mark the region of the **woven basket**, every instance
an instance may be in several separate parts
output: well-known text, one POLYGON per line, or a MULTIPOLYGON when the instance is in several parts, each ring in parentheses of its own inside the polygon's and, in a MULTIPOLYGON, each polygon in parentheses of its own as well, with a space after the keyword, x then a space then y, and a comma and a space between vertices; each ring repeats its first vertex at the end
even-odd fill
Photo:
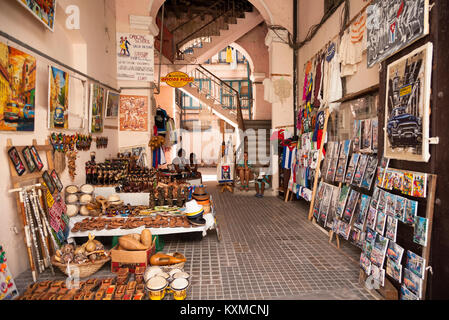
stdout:
MULTIPOLYGON (((183 263, 173 264, 174 265, 160 266, 160 267, 163 271, 167 273, 172 270, 175 269, 179 269, 183 270, 185 263, 186 262, 181 262, 183 263)), ((166 254, 172 256, 175 254, 173 253, 168 253, 166 254)))
MULTIPOLYGON (((111 260, 111 256, 109 256, 105 258, 100 260, 96 260, 95 262, 88 262, 81 264, 70 264, 70 269, 77 267, 79 270, 79 277, 81 278, 85 278, 90 276, 94 274, 103 267, 103 265, 111 260)), ((52 256, 52 265, 58 268, 65 274, 69 276, 67 272, 67 264, 63 264, 58 262, 52 256)))

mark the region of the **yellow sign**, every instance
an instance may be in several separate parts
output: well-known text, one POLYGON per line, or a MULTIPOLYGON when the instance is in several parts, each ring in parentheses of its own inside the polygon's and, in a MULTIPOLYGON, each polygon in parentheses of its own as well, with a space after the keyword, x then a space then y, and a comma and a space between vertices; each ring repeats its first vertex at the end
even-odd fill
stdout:
POLYGON ((400 96, 402 97, 408 95, 410 95, 412 90, 412 86, 410 85, 408 86, 406 86, 400 89, 400 96))
POLYGON ((178 88, 183 87, 189 83, 194 81, 194 77, 189 77, 187 74, 182 72, 176 71, 177 72, 172 72, 161 78, 161 82, 165 82, 170 86, 176 88, 178 88))

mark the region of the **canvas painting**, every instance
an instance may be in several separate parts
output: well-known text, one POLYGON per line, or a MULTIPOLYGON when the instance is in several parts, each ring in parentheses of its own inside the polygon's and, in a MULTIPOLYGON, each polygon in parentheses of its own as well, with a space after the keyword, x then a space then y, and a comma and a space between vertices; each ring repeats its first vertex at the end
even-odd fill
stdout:
POLYGON ((363 125, 362 126, 362 132, 361 147, 361 151, 366 152, 370 152, 372 149, 372 128, 371 119, 367 119, 362 121, 363 125))
POLYGON ((404 248, 403 248, 394 242, 393 241, 389 241, 388 247, 387 250, 387 255, 389 259, 390 259, 397 264, 400 265, 401 263, 404 251, 404 248))
POLYGON ((405 212, 404 222, 407 224, 412 225, 414 224, 416 220, 418 207, 418 203, 415 201, 407 199, 406 203, 405 212))
POLYGON ((119 110, 120 131, 133 131, 148 132, 148 97, 144 96, 121 95, 120 98, 120 112, 119 110))
POLYGON ((383 187, 384 188, 388 190, 392 190, 393 188, 394 181, 393 176, 393 171, 395 171, 391 169, 387 169, 384 176, 383 187))
POLYGON ((377 63, 381 62, 429 33, 429 13, 428 15, 429 0, 415 0, 411 1, 393 0, 375 0, 367 9, 367 19, 366 23, 367 29, 367 59, 368 67, 372 67, 377 63))
POLYGON ((337 186, 332 188, 332 193, 331 202, 329 210, 325 224, 326 227, 331 228, 333 224, 333 222, 336 218, 336 215, 338 203, 339 198, 340 190, 337 186))
POLYGON ((16 0, 32 14, 49 29, 52 31, 54 30, 55 17, 56 5, 56 0, 44 0, 46 1, 38 0, 16 0))
POLYGON ((386 199, 388 192, 386 192, 382 190, 380 190, 379 194, 377 210, 384 211, 385 213, 386 207, 386 199))
POLYGON ((362 121, 360 120, 354 120, 353 135, 353 144, 354 152, 359 152, 361 148, 360 149, 361 143, 362 121))
POLYGON ((319 216, 320 206, 321 202, 323 199, 325 187, 323 183, 321 182, 320 182, 315 198, 314 206, 313 211, 313 216, 318 222, 319 216))
POLYGON ((405 267, 418 276, 423 279, 424 279, 424 275, 426 267, 426 263, 425 259, 412 252, 408 250, 407 249, 406 258, 406 263, 405 267))
POLYGON ((372 185, 372 181, 373 181, 375 175, 378 162, 378 160, 376 156, 369 156, 368 162, 363 179, 361 183, 361 187, 370 190, 372 185))
POLYGON ((387 92, 385 114, 385 125, 386 131, 384 145, 384 156, 390 158, 409 161, 428 162, 430 157, 429 146, 429 126, 430 104, 430 94, 432 59, 432 43, 428 43, 404 57, 389 65, 387 72, 387 92))
POLYGON ((404 172, 404 174, 402 182, 402 193, 409 196, 412 196, 414 174, 410 172, 404 172))
POLYGON ((389 193, 385 193, 386 195, 385 200, 386 198, 386 202, 385 213, 389 216, 393 217, 395 215, 395 211, 396 195, 389 193))
POLYGON ((362 194, 360 204, 358 208, 360 210, 356 211, 356 218, 354 223, 354 227, 360 230, 363 230, 369 207, 371 198, 369 196, 362 194))
POLYGON ((403 179, 403 172, 398 170, 392 170, 391 174, 392 184, 392 190, 402 191, 403 179))
POLYGON ((360 258, 360 266, 368 276, 369 275, 371 274, 371 262, 369 258, 362 252, 360 258))
POLYGON ((375 185, 379 187, 383 187, 383 180, 385 172, 385 171, 386 170, 379 166, 378 169, 376 177, 376 180, 375 185))
POLYGON ((342 221, 340 221, 339 226, 339 233, 337 233, 345 239, 345 240, 349 240, 350 232, 351 232, 351 228, 350 224, 348 224, 342 221))
POLYGON ((400 299, 403 300, 408 300, 406 301, 415 300, 419 300, 419 297, 409 290, 407 288, 405 285, 402 285, 401 288, 401 292, 400 299))
POLYGON ((381 189, 380 189, 376 186, 375 185, 372 197, 372 200, 371 200, 374 207, 377 208, 377 205, 381 189))
POLYGON ((370 228, 367 228, 366 231, 366 241, 370 242, 370 243, 374 244, 377 234, 375 231, 370 228))
POLYGON ((0 42, 0 67, 2 72, 0 72, 0 131, 15 131, 19 132, 26 131, 34 131, 35 117, 36 89, 36 59, 32 56, 17 49, 0 42))
POLYGON ((389 216, 387 216, 386 227, 385 233, 385 237, 386 237, 392 241, 396 242, 398 220, 393 217, 389 216))
POLYGON ((375 155, 378 151, 378 118, 376 117, 371 120, 372 138, 372 150, 375 155))
POLYGON ((363 251, 367 257, 367 258, 371 259, 371 254, 373 250, 374 243, 372 242, 366 241, 364 246, 363 251))
POLYGON ((351 222, 353 218, 355 209, 357 205, 357 203, 359 199, 360 193, 354 190, 351 190, 345 210, 342 218, 346 223, 351 224, 351 222))
POLYGON ((346 185, 343 185, 340 190, 340 192, 338 200, 338 204, 336 214, 340 217, 342 216, 345 209, 347 200, 349 195, 350 187, 346 185))
POLYGON ((411 291, 420 298, 421 298, 422 292, 422 284, 423 280, 408 269, 404 267, 404 283, 405 287, 411 291))
POLYGON ((371 205, 370 204, 366 220, 366 224, 367 228, 374 229, 375 229, 376 225, 377 217, 377 212, 376 208, 371 205))
POLYGON ((353 179, 354 174, 356 170, 359 161, 360 155, 361 154, 356 153, 352 154, 352 155, 346 174, 344 183, 351 184, 353 179))
POLYGON ((100 86, 101 85, 94 83, 96 84, 91 84, 90 107, 90 133, 103 133, 104 118, 103 120, 104 115, 105 93, 105 89, 100 86))
POLYGON ((319 219, 316 221, 321 221, 325 222, 327 218, 328 213, 332 195, 332 186, 325 184, 324 183, 323 189, 324 187, 323 195, 319 211, 319 219))
POLYGON ((363 177, 368 163, 369 158, 367 155, 363 154, 360 157, 360 159, 356 170, 353 177, 352 184, 356 186, 360 186, 362 182, 363 177))
POLYGON ((371 274, 373 281, 377 282, 379 285, 383 287, 385 285, 384 280, 385 282, 385 270, 380 267, 379 267, 374 264, 373 264, 371 268, 371 274))
POLYGON ((385 257, 388 245, 388 239, 382 236, 378 233, 375 240, 372 251, 371 252, 371 258, 370 258, 372 263, 382 269, 384 264, 385 257))
POLYGON ((396 196, 395 211, 394 217, 400 221, 404 222, 405 220, 405 211, 407 199, 404 198, 399 196, 396 196))
POLYGON ((386 269, 386 274, 398 282, 401 283, 402 273, 402 265, 397 264, 393 261, 392 260, 387 258, 386 269))
POLYGON ((377 234, 383 235, 384 233, 386 222, 386 217, 387 217, 384 211, 378 210, 377 214, 377 218, 376 222, 375 231, 379 233, 377 234))
POLYGON ((360 248, 364 247, 363 246, 362 237, 362 232, 359 230, 355 229, 354 231, 353 229, 350 235, 350 239, 349 239, 351 243, 352 243, 356 246, 360 248))
POLYGON ((414 173, 413 186, 413 191, 412 193, 414 197, 419 197, 424 198, 426 197, 427 179, 427 175, 425 174, 418 173, 414 173))
POLYGON ((55 67, 51 66, 49 68, 49 83, 48 120, 49 124, 48 125, 51 130, 56 128, 63 129, 68 129, 69 105, 68 106, 69 92, 69 74, 55 67))
POLYGON ((106 110, 106 114, 105 116, 107 119, 112 118, 117 118, 118 116, 119 105, 120 99, 120 95, 109 90, 107 95, 106 110))
POLYGON ((330 156, 330 160, 328 170, 326 176, 326 180, 333 182, 334 181, 339 158, 340 148, 341 144, 338 142, 334 142, 334 146, 332 151, 332 155, 330 156))
MULTIPOLYGON (((334 142, 333 141, 329 141, 331 142, 328 142, 326 148, 326 152, 322 167, 321 172, 322 172, 324 177, 326 176, 330 165, 333 153, 334 146, 334 142)), ((303 136, 305 136, 304 134, 303 136)), ((304 146, 304 143, 303 144, 304 146)))
POLYGON ((345 140, 342 144, 337 168, 336 173, 335 182, 343 182, 345 177, 347 164, 350 150, 351 146, 351 140, 345 140))
POLYGON ((427 242, 428 224, 428 219, 417 216, 415 219, 414 233, 413 240, 414 242, 423 246, 427 246, 427 242))

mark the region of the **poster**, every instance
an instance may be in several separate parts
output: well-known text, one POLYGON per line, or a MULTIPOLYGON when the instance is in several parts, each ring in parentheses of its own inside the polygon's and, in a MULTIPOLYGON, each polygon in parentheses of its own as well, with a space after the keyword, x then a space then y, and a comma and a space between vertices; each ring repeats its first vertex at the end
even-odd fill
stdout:
POLYGON ((150 35, 135 34, 129 33, 117 33, 117 80, 144 81, 154 81, 154 37, 150 35))
POLYGON ((109 118, 117 118, 118 116, 119 103, 120 99, 120 95, 111 91, 108 91, 107 97, 106 108, 106 113, 105 117, 108 119, 109 118))
POLYGON ((34 131, 35 113, 36 77, 36 59, 33 57, 17 49, 0 42, 0 131, 34 131))
POLYGON ((430 157, 429 146, 430 89, 431 83, 432 56, 433 48, 432 42, 427 44, 417 49, 389 65, 387 72, 387 92, 385 114, 385 127, 386 131, 384 156, 388 158, 411 161, 428 162, 430 157))
POLYGON ((89 113, 90 118, 89 122, 90 126, 90 133, 103 133, 103 120, 104 113, 103 113, 105 101, 105 89, 98 84, 91 84, 90 101, 90 115, 89 113))
POLYGON ((16 0, 23 6, 48 28, 52 31, 54 31, 54 26, 56 6, 56 0, 16 0))
POLYGON ((389 57, 429 33, 429 0, 374 0, 372 5, 367 8, 367 53, 368 67, 371 67, 389 57))
POLYGON ((64 129, 68 129, 68 112, 69 104, 68 106, 69 90, 69 74, 55 67, 49 66, 49 98, 48 105, 49 127, 50 129, 59 128, 64 129))
POLYGON ((148 97, 144 96, 122 95, 120 97, 120 110, 119 114, 120 122, 120 131, 140 131, 144 132, 148 131, 148 97))

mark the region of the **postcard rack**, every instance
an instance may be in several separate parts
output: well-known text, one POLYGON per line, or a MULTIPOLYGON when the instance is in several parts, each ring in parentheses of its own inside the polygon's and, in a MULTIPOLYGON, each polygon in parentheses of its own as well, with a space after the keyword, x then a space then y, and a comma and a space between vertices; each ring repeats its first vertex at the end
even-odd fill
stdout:
MULTIPOLYGON (((12 185, 12 189, 20 190, 25 187, 38 184, 42 182, 42 172, 38 172, 30 173, 26 172, 19 176, 16 171, 14 165, 11 161, 8 161, 10 169, 10 176, 12 185)), ((47 160, 47 170, 52 171, 54 168, 53 153, 53 147, 47 139, 45 145, 38 145, 36 140, 34 138, 32 144, 40 154, 45 153, 47 160)), ((24 231, 24 241, 27 248, 27 252, 31 270, 33 276, 33 280, 36 281, 37 266, 35 264, 31 248, 29 244, 30 242, 29 235, 24 231)), ((15 192, 17 207, 22 221, 23 227, 26 231, 28 228, 25 210, 25 206, 24 201, 19 192, 15 192)), ((6 147, 6 151, 13 147, 15 147, 20 155, 27 146, 14 146, 12 143, 11 139, 7 139, 6 147)), ((45 238, 46 245, 50 250, 50 254, 54 253, 56 249, 54 248, 53 243, 50 239, 51 235, 45 238)), ((40 196, 39 200, 43 208, 45 208, 45 202, 40 196)))

